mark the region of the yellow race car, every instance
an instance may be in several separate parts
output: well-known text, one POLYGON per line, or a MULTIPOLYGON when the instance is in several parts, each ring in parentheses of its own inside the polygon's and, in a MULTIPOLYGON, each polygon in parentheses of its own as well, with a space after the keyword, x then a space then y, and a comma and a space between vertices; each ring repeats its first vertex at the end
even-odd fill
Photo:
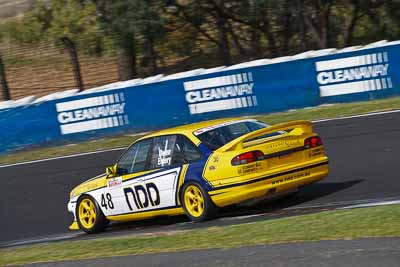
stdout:
POLYGON ((71 191, 68 210, 73 213, 75 219, 69 229, 81 229, 89 234, 105 230, 109 221, 124 221, 148 218, 160 215, 173 215, 186 214, 192 221, 203 221, 216 215, 218 208, 247 201, 262 199, 284 193, 293 192, 303 186, 323 179, 328 173, 328 161, 321 139, 312 129, 312 123, 305 121, 297 121, 270 126, 253 119, 220 119, 163 130, 146 136, 133 143, 122 155, 115 165, 106 169, 106 173, 80 184, 71 191))

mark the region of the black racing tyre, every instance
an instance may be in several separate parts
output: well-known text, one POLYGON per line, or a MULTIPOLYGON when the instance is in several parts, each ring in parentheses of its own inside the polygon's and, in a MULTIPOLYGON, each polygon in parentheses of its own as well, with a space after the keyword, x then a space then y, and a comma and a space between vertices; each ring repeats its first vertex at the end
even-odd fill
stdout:
POLYGON ((98 204, 93 197, 88 195, 84 195, 79 198, 76 208, 76 215, 78 224, 80 228, 85 232, 89 234, 101 232, 105 230, 108 225, 109 221, 105 217, 98 204))
POLYGON ((192 221, 199 222, 211 219, 215 217, 217 213, 217 208, 210 198, 207 192, 198 184, 194 182, 189 182, 182 187, 181 194, 181 200, 182 206, 187 217, 192 221))

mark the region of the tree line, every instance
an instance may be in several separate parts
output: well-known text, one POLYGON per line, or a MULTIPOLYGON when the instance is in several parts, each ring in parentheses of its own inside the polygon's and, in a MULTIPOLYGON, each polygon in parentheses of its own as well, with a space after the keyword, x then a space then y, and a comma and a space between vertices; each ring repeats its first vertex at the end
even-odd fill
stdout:
POLYGON ((96 56, 113 53, 117 56, 121 80, 131 79, 140 75, 150 75, 162 72, 169 62, 187 62, 181 66, 180 70, 221 65, 228 65, 259 58, 271 58, 290 55, 310 50, 360 45, 384 39, 395 40, 400 38, 400 0, 112 0, 51 0, 38 1, 34 9, 22 16, 4 21, 0 24, 0 43, 34 46, 38 43, 47 42, 59 42, 60 37, 68 37, 76 43, 80 50, 92 56, 96 56))

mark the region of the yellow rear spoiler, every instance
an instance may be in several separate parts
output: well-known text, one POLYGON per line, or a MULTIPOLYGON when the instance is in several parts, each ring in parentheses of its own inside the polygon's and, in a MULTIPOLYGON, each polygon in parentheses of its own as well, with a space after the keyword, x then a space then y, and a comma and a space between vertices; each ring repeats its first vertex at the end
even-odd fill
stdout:
POLYGON ((268 134, 281 131, 290 131, 290 134, 295 135, 300 135, 308 133, 312 133, 312 123, 309 121, 295 121, 291 122, 278 124, 249 133, 245 135, 239 137, 226 144, 217 150, 219 152, 223 152, 243 149, 243 144, 246 140, 251 139, 268 134))

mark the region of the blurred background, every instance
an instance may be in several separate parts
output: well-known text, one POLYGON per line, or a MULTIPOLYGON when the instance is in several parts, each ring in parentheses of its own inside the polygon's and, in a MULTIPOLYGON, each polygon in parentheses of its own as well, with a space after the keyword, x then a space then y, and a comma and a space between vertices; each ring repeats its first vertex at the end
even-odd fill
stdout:
POLYGON ((394 0, 205 0, 46 0, 0 0, 0 73, 3 91, 0 100, 16 99, 31 95, 39 96, 74 88, 87 89, 114 82, 155 75, 160 73, 169 74, 193 69, 229 65, 261 58, 272 58, 291 55, 310 50, 361 45, 381 40, 397 40, 400 36, 400 0, 394 0), (81 80, 76 80, 76 72, 80 72, 81 80))

